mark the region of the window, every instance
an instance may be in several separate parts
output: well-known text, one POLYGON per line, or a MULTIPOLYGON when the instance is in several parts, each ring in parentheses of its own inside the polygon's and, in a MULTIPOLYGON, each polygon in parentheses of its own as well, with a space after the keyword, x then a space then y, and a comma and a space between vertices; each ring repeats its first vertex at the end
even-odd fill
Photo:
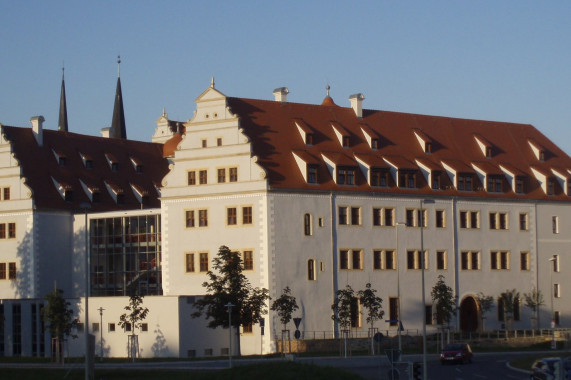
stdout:
POLYGON ((342 141, 343 147, 349 147, 350 145, 350 137, 348 136, 343 136, 342 141))
POLYGON ((306 133, 305 136, 305 141, 306 145, 313 145, 314 137, 313 133, 306 133))
POLYGON ((508 270, 510 269, 509 260, 509 252, 505 251, 491 251, 490 253, 490 257, 491 269, 494 270, 508 270))
POLYGON ((422 214, 420 209, 406 209, 406 225, 410 227, 419 227, 422 222, 423 226, 423 227, 427 227, 427 221, 428 217, 427 214, 427 210, 425 209, 422 210, 422 214))
POLYGON ((360 215, 360 210, 362 210, 358 207, 351 207, 351 224, 354 225, 359 225, 361 224, 360 215))
POLYGON ((243 254, 243 264, 244 270, 253 270, 253 251, 244 251, 243 254))
POLYGON ((457 189, 460 191, 473 191, 473 186, 472 175, 470 174, 459 174, 457 180, 457 189))
MULTIPOLYGON (((408 250, 407 253, 407 269, 416 270, 422 269, 421 268, 421 262, 422 258, 420 254, 420 251, 416 250, 408 250)), ((427 270, 428 268, 428 252, 429 251, 425 250, 424 255, 424 269, 427 270)))
POLYGON ((517 194, 523 194, 525 191, 525 181, 524 177, 516 177, 516 186, 515 190, 517 194))
POLYGON ((222 138, 217 138, 217 146, 222 146, 222 138))
POLYGON ((485 148, 485 152, 486 158, 491 158, 492 156, 492 147, 489 147, 489 146, 485 148))
POLYGON ((432 143, 430 142, 425 142, 425 153, 432 153, 432 143))
POLYGON ((312 234, 312 219, 311 214, 307 213, 305 214, 304 215, 304 235, 307 236, 311 236, 312 234))
POLYGON ((187 174, 187 181, 188 185, 195 185, 196 183, 196 172, 194 171, 188 171, 187 174))
POLYGON ((361 327, 361 310, 360 299, 355 297, 351 299, 351 305, 350 309, 351 315, 351 327, 353 328, 357 328, 361 327))
POLYGON ((15 280, 16 278, 16 264, 15 262, 12 262, 8 263, 9 270, 8 274, 8 278, 11 280, 15 280))
POLYGON ((5 280, 6 278, 6 263, 0 263, 0 280, 5 280))
POLYGON ((206 148, 207 146, 207 140, 205 139, 203 139, 201 140, 202 148, 206 148))
POLYGON ((232 208, 227 208, 227 225, 236 225, 237 223, 237 209, 234 207, 230 207, 232 208))
POLYGON ((373 208, 373 226, 394 226, 394 208, 373 208))
POLYGON ((529 217, 527 213, 520 213, 519 216, 519 221, 520 231, 528 231, 529 227, 529 217))
POLYGON ((245 224, 252 224, 253 220, 252 213, 252 207, 250 206, 245 206, 247 207, 242 207, 242 215, 243 219, 242 223, 245 224))
POLYGON ((111 332, 115 332, 115 323, 109 323, 108 326, 108 331, 111 332))
POLYGON ((186 273, 188 273, 195 272, 194 255, 194 253, 187 253, 185 256, 185 263, 186 273))
POLYGON ((338 209, 338 213, 339 225, 346 225, 348 224, 347 211, 347 207, 339 207, 338 209))
POLYGON ((99 332, 99 323, 92 323, 92 332, 99 332))
POLYGON ((342 185, 354 185, 355 183, 355 170, 354 168, 350 168, 340 167, 337 171, 337 184, 342 185))
POLYGON ((373 268, 376 270, 396 270, 396 254, 394 250, 373 250, 373 268))
POLYGON ((388 169, 385 169, 373 168, 370 173, 370 180, 371 186, 378 187, 389 187, 390 179, 390 173, 388 169))
POLYGON ((5 239, 6 237, 6 224, 2 223, 0 223, 0 239, 5 239))
POLYGON ((528 252, 520 252, 520 270, 525 271, 529 271, 530 269, 530 253, 528 252))
POLYGON ((195 227, 195 211, 193 210, 188 210, 190 211, 186 211, 186 227, 188 228, 195 227))
POLYGON ((253 325, 254 324, 250 323, 246 325, 241 326, 243 327, 243 333, 245 334, 249 334, 253 333, 253 325))
POLYGON ((554 234, 558 234, 559 232, 559 220, 558 216, 552 216, 552 229, 554 234))
POLYGON ((501 230, 505 230, 509 229, 509 224, 508 215, 507 213, 495 212, 490 212, 489 215, 489 227, 490 229, 501 230))
POLYGON ((4 189, 3 187, 3 200, 10 200, 10 189, 9 187, 5 187, 4 189))
POLYGON ((503 188, 502 183, 503 185, 503 180, 501 175, 491 175, 487 176, 487 191, 489 192, 493 192, 498 193, 503 192, 503 188))
POLYGON ((124 324, 124 331, 129 332, 132 330, 131 323, 128 322, 124 324))
POLYGON ((480 268, 480 252, 474 251, 462 251, 461 254, 461 269, 464 270, 479 270, 480 268))
POLYGON ((399 170, 399 181, 398 186, 401 188, 416 188, 416 173, 412 171, 407 171, 399 170))
POLYGON ((547 195, 554 195, 555 193, 555 179, 551 178, 549 178, 547 182, 547 195))
POLYGON ((559 272, 560 270, 559 255, 556 254, 551 257, 553 258, 549 260, 552 261, 553 265, 553 269, 552 267, 553 272, 559 272))
POLYGON ((439 270, 446 270, 447 268, 447 258, 446 251, 437 251, 436 254, 436 269, 439 270))
POLYGON ((436 215, 435 220, 437 229, 438 228, 445 228, 446 226, 445 210, 436 210, 436 215))
POLYGON ((433 172, 431 178, 432 176, 432 189, 435 190, 439 190, 442 188, 441 181, 441 176, 440 172, 433 172))
POLYGON ((222 168, 217 170, 218 174, 218 183, 224 183, 226 180, 226 169, 224 168, 222 168))
POLYGON ((200 253, 199 256, 200 264, 199 262, 200 268, 200 272, 207 272, 208 270, 208 253, 200 253))
POLYGON ((73 191, 71 190, 65 190, 64 193, 64 200, 68 202, 74 201, 73 200, 73 191))
POLYGON ((505 308, 504 301, 502 297, 499 297, 497 302, 498 306, 497 308, 498 316, 498 321, 499 321, 503 322, 505 319, 505 308))
POLYGON ((432 306, 433 305, 425 305, 425 321, 427 325, 432 325, 433 321, 432 306))
POLYGON ((314 259, 310 259, 307 263, 307 272, 308 280, 310 281, 314 281, 316 280, 315 261, 314 259))
POLYGON ((148 332, 148 323, 141 323, 140 328, 142 332, 148 332))
POLYGON ((207 184, 207 170, 200 170, 199 173, 199 184, 207 184))
POLYGON ((233 168, 229 168, 229 181, 232 182, 237 182, 238 172, 238 168, 236 167, 231 167, 233 168))
POLYGON ((556 326, 559 326, 560 324, 560 312, 558 311, 554 311, 554 314, 553 319, 555 323, 556 326))
POLYGON ((308 165, 307 168, 307 182, 311 184, 316 184, 317 182, 317 177, 318 167, 315 165, 308 165))
POLYGON ((8 223, 8 238, 16 238, 16 223, 8 223))
POLYGON ((351 270, 358 270, 363 269, 362 264, 362 250, 358 249, 346 250, 348 249, 340 250, 339 265, 340 269, 351 270))
POLYGON ((202 209, 203 210, 198 210, 199 218, 199 227, 207 227, 208 225, 208 210, 202 209))
POLYGON ((213 349, 211 348, 207 348, 205 349, 204 350, 204 356, 212 356, 213 354, 213 349))
POLYGON ((556 298, 560 298, 561 296, 560 288, 560 284, 556 283, 554 283, 553 286, 553 297, 556 298))
POLYGON ((113 172, 117 172, 119 169, 119 163, 115 162, 112 162, 111 165, 111 169, 113 172))
POLYGON ((378 149, 379 149, 379 139, 377 138, 372 138, 371 141, 371 148, 375 150, 378 149))
POLYGON ((480 226, 480 216, 479 211, 460 211, 460 226, 461 228, 472 229, 478 229, 480 226))
POLYGON ((513 317, 514 321, 519 321, 520 319, 520 305, 521 303, 519 297, 514 297, 513 304, 513 317))
POLYGON ((398 302, 399 302, 398 298, 394 297, 390 297, 389 300, 389 314, 390 326, 398 326, 399 315, 398 312, 398 302))

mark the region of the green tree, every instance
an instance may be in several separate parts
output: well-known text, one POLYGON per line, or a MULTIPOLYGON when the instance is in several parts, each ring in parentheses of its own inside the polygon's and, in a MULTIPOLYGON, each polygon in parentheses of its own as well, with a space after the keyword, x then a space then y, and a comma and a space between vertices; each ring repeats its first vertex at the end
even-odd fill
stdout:
POLYGON ((70 336, 77 339, 76 335, 71 334, 73 328, 77 325, 78 321, 73 316, 73 311, 71 308, 71 304, 63 298, 63 291, 59 289, 53 289, 55 290, 44 297, 47 303, 42 310, 42 316, 48 330, 52 337, 56 339, 56 362, 63 362, 63 356, 59 354, 63 353, 63 349, 62 345, 65 337, 70 336))
POLYGON ((333 311, 332 319, 340 324, 343 330, 347 330, 351 325, 352 308, 355 298, 355 293, 350 285, 346 285, 346 288, 337 290, 334 304, 331 307, 333 311))
POLYGON ((196 311, 191 315, 194 319, 203 315, 209 320, 207 327, 216 328, 220 326, 227 328, 229 324, 229 312, 227 306, 228 302, 233 305, 231 309, 231 319, 235 337, 237 355, 241 354, 239 326, 248 326, 258 321, 262 315, 267 314, 266 303, 270 299, 268 290, 264 288, 253 288, 243 272, 243 263, 239 253, 233 252, 226 246, 220 246, 217 256, 213 260, 213 268, 217 273, 210 269, 207 273, 209 280, 204 282, 203 287, 207 289, 207 294, 195 302, 196 311))
POLYGON ((445 277, 439 274, 437 282, 432 289, 431 293, 432 299, 436 306, 436 313, 435 313, 438 323, 443 325, 447 324, 448 325, 453 314, 456 308, 454 295, 451 287, 445 283, 445 277))
POLYGON ((508 330, 511 329, 511 324, 513 320, 515 308, 519 306, 519 300, 520 296, 519 292, 515 289, 510 290, 508 289, 500 294, 500 298, 502 302, 504 314, 504 319, 506 322, 506 327, 508 330))
POLYGON ((484 327, 485 314, 490 311, 493 306, 494 302, 494 300, 493 296, 488 296, 483 293, 484 292, 479 292, 476 297, 476 299, 479 304, 481 312, 482 326, 483 330, 485 326, 484 327))
POLYGON ((128 337, 128 357, 134 360, 138 355, 138 340, 135 331, 136 329, 141 327, 141 323, 146 317, 149 312, 148 308, 142 306, 143 301, 143 297, 138 295, 131 295, 129 299, 129 304, 123 308, 129 313, 125 313, 120 316, 119 325, 121 327, 128 330, 130 327, 131 333, 128 337))
POLYGON ((533 311, 533 318, 535 318, 535 322, 532 318, 532 328, 537 328, 538 324, 538 315, 540 307, 545 304, 542 292, 534 286, 530 293, 524 293, 524 305, 533 311))
POLYGON ((374 323, 378 320, 382 319, 384 315, 384 310, 382 310, 382 304, 383 300, 376 295, 377 290, 372 288, 371 284, 367 282, 365 290, 359 290, 357 294, 362 304, 367 310, 367 316, 366 321, 370 324, 371 332, 371 351, 374 356, 374 344, 373 335, 374 323))
POLYGON ((284 288, 280 297, 273 301, 270 309, 273 311, 277 311, 277 313, 280 318, 280 320, 283 325, 283 329, 286 330, 286 325, 291 321, 293 312, 299 308, 296 301, 295 297, 291 296, 291 289, 287 286, 284 288))

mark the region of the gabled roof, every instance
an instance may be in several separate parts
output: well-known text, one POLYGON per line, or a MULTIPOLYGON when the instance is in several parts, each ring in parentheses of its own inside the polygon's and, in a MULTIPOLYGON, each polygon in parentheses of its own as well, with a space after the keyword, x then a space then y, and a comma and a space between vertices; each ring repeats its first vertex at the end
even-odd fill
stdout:
POLYGON ((160 182, 168 171, 168 161, 162 156, 163 148, 162 144, 142 142, 119 139, 88 136, 63 131, 43 130, 43 146, 38 146, 31 128, 22 128, 2 125, 2 132, 12 146, 12 150, 21 167, 21 175, 31 190, 35 209, 57 209, 80 210, 81 203, 87 202, 91 204, 91 212, 115 210, 141 209, 141 203, 130 190, 132 186, 149 195, 145 208, 159 208, 160 204, 155 184, 160 182), (117 204, 106 190, 106 182, 115 189, 129 190, 124 192, 124 204, 117 204), (52 178, 67 190, 73 190, 73 200, 65 201, 53 184, 52 178), (86 188, 100 191, 100 201, 92 203, 85 190, 86 188), (131 160, 133 156, 145 168, 144 173, 138 173, 131 160), (60 166, 54 156, 54 151, 66 158, 65 166, 60 166), (108 157, 120 164, 118 171, 114 172, 108 163, 108 157), (85 158, 92 160, 93 166, 88 168, 84 163, 85 158))
MULTIPOLYGON (((532 183, 535 177, 530 167, 531 164, 545 172, 551 172, 550 167, 571 168, 571 158, 531 125, 489 121, 473 120, 364 109, 361 119, 357 118, 352 108, 327 105, 316 105, 229 97, 225 100, 232 113, 240 118, 240 126, 253 143, 253 154, 259 157, 259 164, 267 171, 270 188, 337 190, 342 191, 381 191, 361 182, 353 186, 339 186, 332 180, 321 181, 318 185, 308 186, 301 176, 292 151, 303 150, 315 157, 323 158, 322 153, 327 157, 340 163, 351 157, 357 157, 366 162, 371 152, 382 158, 401 157, 401 162, 409 162, 417 168, 418 150, 410 148, 418 144, 416 133, 421 125, 423 135, 430 136, 431 141, 438 141, 439 148, 430 155, 430 160, 437 165, 453 168, 457 173, 476 173, 471 163, 482 162, 483 157, 481 148, 474 141, 474 136, 480 136, 495 147, 495 155, 486 161, 485 170, 495 174, 502 173, 499 164, 527 177, 532 183), (301 119, 321 137, 310 146, 304 144, 295 128, 294 121, 301 119), (332 122, 343 127, 351 136, 351 147, 341 147, 332 127, 332 122), (367 125, 367 133, 382 136, 383 142, 377 150, 372 150, 363 133, 363 125, 367 125), (549 152, 544 161, 539 163, 527 141, 532 141, 549 152)), ((417 194, 438 194, 502 198, 515 198, 513 192, 497 193, 467 192, 454 189, 436 192, 425 183, 417 194)), ((527 188, 524 198, 570 201, 570 197, 558 195, 547 196, 536 181, 527 188)))

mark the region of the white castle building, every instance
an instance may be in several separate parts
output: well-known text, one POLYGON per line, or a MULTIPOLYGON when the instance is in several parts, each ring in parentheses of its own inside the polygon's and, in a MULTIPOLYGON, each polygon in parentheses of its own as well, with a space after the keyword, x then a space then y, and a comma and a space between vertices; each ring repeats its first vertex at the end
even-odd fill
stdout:
MULTIPOLYGON (((571 158, 531 125, 449 118, 365 109, 363 94, 350 95, 348 107, 338 106, 328 94, 321 104, 290 103, 287 87, 274 90, 275 101, 227 97, 212 84, 196 100, 194 115, 186 122, 169 120, 166 111, 159 117, 152 143, 127 140, 119 80, 112 126, 97 138, 68 131, 63 81, 58 130, 44 129, 42 116, 31 118, 32 128, 0 125, 0 356, 49 356, 50 340, 40 317, 45 295, 55 287, 62 289, 83 323, 87 277, 89 284, 89 332, 96 336, 96 353, 109 357, 127 356, 127 332, 117 326, 132 291, 142 295, 150 312, 138 337, 142 356, 212 356, 228 354, 228 330, 207 328, 205 319, 191 319, 194 300, 205 292, 202 285, 221 244, 242 253, 245 273, 253 286, 267 288, 275 300, 288 285, 301 308, 294 315, 302 318, 299 328, 303 336, 337 336, 339 328, 330 316, 336 291, 348 285, 362 290, 368 282, 379 292, 388 321, 400 319, 406 329, 421 329, 424 317, 429 333, 437 328, 430 292, 440 274, 454 291, 458 308, 451 327, 462 331, 481 331, 483 315, 488 329, 504 329, 505 312, 498 295, 510 288, 521 292, 514 311, 513 328, 530 328, 534 314, 520 300, 535 287, 543 293, 546 304, 539 309, 539 327, 548 328, 553 317, 561 327, 571 323, 570 280, 566 278, 571 220, 571 158), (476 297, 480 293, 495 297, 494 308, 484 315, 476 297), (425 253, 425 305, 421 301, 421 251, 425 253), (85 273, 87 248, 90 273, 85 273)), ((265 317, 265 335, 258 326, 243 326, 241 333, 242 354, 274 353, 283 326, 272 311, 265 317)), ((352 321, 352 330, 366 334, 368 327, 357 300, 352 321)), ((84 324, 78 330, 79 339, 69 341, 69 353, 74 356, 83 356, 84 324)), ((396 323, 381 321, 375 327, 396 331, 396 323)))

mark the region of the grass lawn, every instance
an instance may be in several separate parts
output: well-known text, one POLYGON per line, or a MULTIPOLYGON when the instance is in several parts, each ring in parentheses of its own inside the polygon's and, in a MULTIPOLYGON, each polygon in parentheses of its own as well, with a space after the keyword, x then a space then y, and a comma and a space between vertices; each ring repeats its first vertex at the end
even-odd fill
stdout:
MULTIPOLYGON (((361 380, 360 376, 345 371, 341 369, 291 362, 272 362, 246 366, 240 366, 230 369, 205 372, 174 370, 95 370, 95 380, 114 380, 127 379, 148 380, 153 379, 186 380, 190 378, 194 380, 265 379, 280 380, 303 379, 318 379, 329 380, 333 379, 346 380, 361 380)), ((14 379, 21 380, 54 380, 59 379, 79 380, 84 379, 83 369, 19 369, 3 368, 0 375, 2 380, 14 379)))

